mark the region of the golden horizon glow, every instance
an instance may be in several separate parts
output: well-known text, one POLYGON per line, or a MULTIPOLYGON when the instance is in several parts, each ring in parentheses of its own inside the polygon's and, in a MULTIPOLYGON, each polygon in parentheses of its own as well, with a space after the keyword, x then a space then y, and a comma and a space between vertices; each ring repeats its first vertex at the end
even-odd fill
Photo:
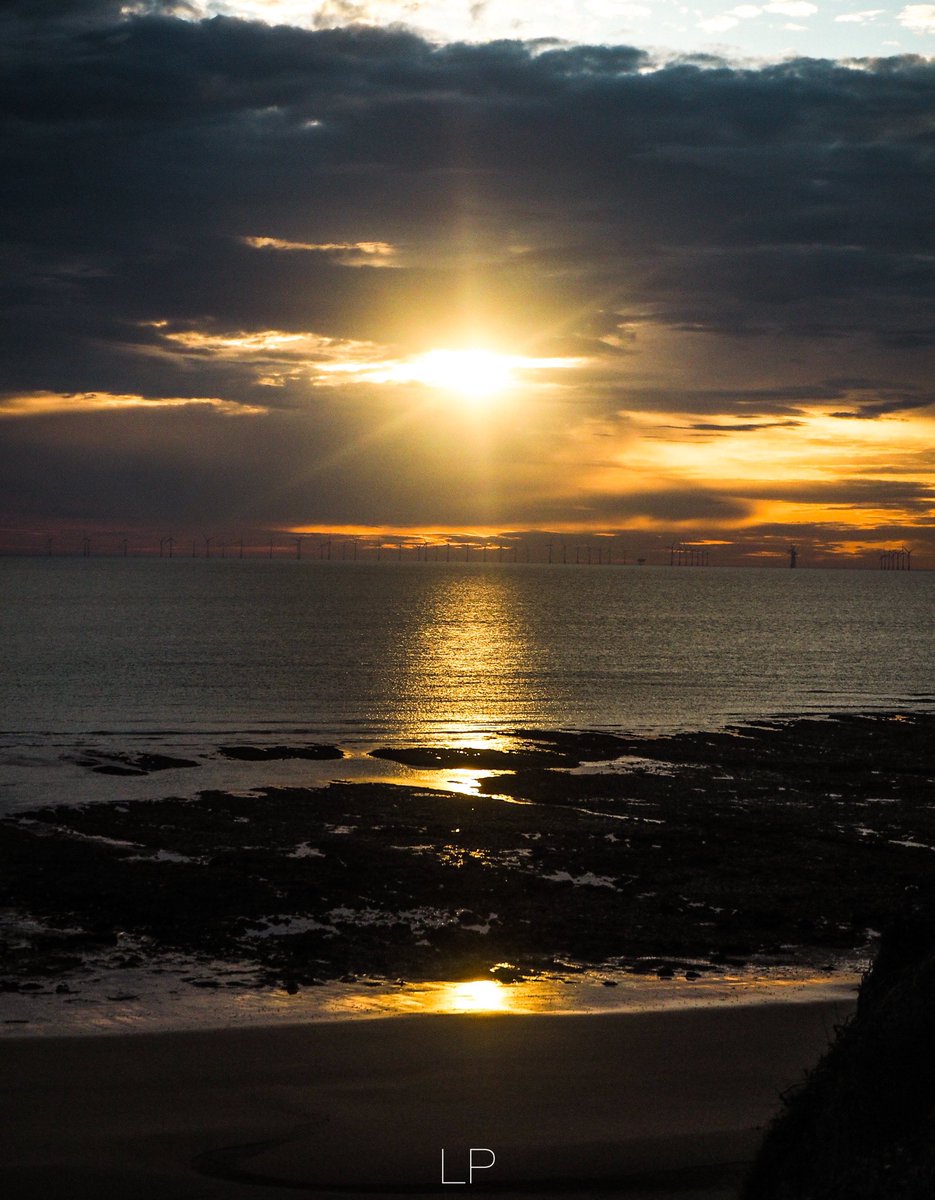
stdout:
MULTIPOLYGON (((890 476, 893 456, 904 463, 907 455, 930 451, 932 440, 932 418, 916 415, 882 416, 872 420, 836 416, 816 407, 803 408, 792 423, 772 429, 769 420, 741 431, 726 426, 723 431, 707 428, 699 433, 692 427, 695 417, 682 416, 683 426, 676 425, 672 415, 646 412, 626 414, 640 434, 645 459, 657 474, 676 474, 700 483, 709 480, 752 483, 763 481, 831 481, 863 473, 872 474, 885 465, 890 476), (664 425, 666 438, 655 437, 653 426, 664 425)), ((918 471, 905 470, 905 478, 917 478, 918 471)), ((935 460, 925 464, 931 471, 935 460)))
POLYGON ((801 406, 791 418, 778 422, 768 417, 750 418, 739 424, 728 414, 706 414, 702 423, 697 414, 633 409, 619 409, 617 429, 609 422, 582 428, 578 437, 567 439, 555 460, 575 475, 581 505, 586 508, 590 494, 603 499, 620 490, 626 528, 635 532, 745 530, 761 525, 792 524, 870 529, 893 524, 928 525, 935 507, 910 500, 903 504, 898 489, 889 498, 883 483, 916 485, 920 490, 935 487, 935 454, 932 450, 932 417, 926 413, 914 412, 866 418, 835 414, 823 406, 801 406), (683 492, 694 488, 729 501, 723 515, 700 506, 698 514, 657 515, 639 510, 639 496, 683 492))

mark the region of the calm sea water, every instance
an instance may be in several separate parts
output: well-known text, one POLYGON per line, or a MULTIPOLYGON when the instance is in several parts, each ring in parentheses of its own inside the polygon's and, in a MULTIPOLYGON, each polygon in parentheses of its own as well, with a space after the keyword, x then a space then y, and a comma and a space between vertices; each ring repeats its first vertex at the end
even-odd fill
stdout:
POLYGON ((407 563, 355 563, 51 558, 0 560, 2 656, 0 688, 0 808, 36 799, 49 784, 48 769, 70 763, 85 748, 168 748, 206 754, 220 741, 315 738, 353 747, 387 741, 471 740, 524 726, 644 729, 716 726, 734 718, 796 713, 929 706, 935 698, 935 574, 800 570, 407 563))

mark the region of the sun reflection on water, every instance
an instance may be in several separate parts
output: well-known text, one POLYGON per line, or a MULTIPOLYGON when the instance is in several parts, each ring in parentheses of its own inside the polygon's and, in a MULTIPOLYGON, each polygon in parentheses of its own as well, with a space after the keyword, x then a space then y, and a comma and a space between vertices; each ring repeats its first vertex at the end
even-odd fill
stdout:
POLYGON ((427 740, 458 750, 501 750, 509 748, 512 740, 492 733, 507 711, 519 721, 534 721, 544 699, 532 681, 537 677, 534 667, 545 651, 532 645, 523 595, 514 579, 501 573, 471 573, 458 576, 446 575, 431 579, 418 610, 410 614, 411 625, 400 639, 394 691, 398 701, 393 724, 405 738, 416 743, 427 740))
POLYGON ((462 982, 448 985, 447 1005, 443 999, 441 1011, 460 1012, 505 1011, 510 1007, 508 989, 493 979, 462 982))
POLYGON ((411 773, 417 777, 412 781, 412 785, 453 792, 468 796, 481 796, 480 784, 484 780, 508 773, 503 770, 497 770, 466 768, 440 768, 415 771, 411 773))
MULTIPOLYGON (((365 988, 353 985, 337 985, 313 998, 318 1016, 324 1018, 384 1017, 407 1015, 515 1015, 641 1012, 712 1006, 829 1000, 851 1003, 860 977, 850 970, 820 975, 803 968, 775 968, 692 980, 660 979, 603 972, 546 973, 507 982, 484 977, 458 981, 409 982, 365 988)), ((290 998, 296 1007, 301 1007, 301 996, 290 998)))
POLYGON ((191 972, 190 962, 173 965, 168 973, 150 977, 144 970, 132 977, 139 994, 118 1003, 108 993, 127 984, 127 970, 121 967, 119 980, 107 973, 85 998, 85 1006, 68 1007, 61 995, 8 994, 3 1000, 15 1023, 0 1026, 0 1038, 21 1036, 27 1026, 29 1036, 193 1029, 414 1016, 491 1017, 618 1014, 712 1007, 829 1001, 852 1006, 862 974, 852 968, 819 974, 800 968, 757 969, 691 981, 627 975, 607 971, 539 975, 510 982, 481 978, 458 981, 407 982, 375 979, 294 990, 260 989, 248 985, 206 990, 179 988, 183 977, 191 972))
POLYGON ((506 984, 490 978, 478 978, 469 980, 413 982, 397 988, 335 991, 326 1005, 333 1016, 460 1014, 530 1014, 538 1012, 562 1011, 568 1004, 567 987, 559 978, 540 978, 506 984))

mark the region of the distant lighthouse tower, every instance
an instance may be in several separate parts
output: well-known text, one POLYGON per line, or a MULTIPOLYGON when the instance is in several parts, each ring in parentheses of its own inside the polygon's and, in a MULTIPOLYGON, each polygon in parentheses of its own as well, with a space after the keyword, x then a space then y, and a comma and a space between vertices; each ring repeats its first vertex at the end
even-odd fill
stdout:
POLYGON ((793 569, 797 567, 797 560, 798 554, 797 547, 793 546, 790 546, 789 551, 789 567, 793 569))

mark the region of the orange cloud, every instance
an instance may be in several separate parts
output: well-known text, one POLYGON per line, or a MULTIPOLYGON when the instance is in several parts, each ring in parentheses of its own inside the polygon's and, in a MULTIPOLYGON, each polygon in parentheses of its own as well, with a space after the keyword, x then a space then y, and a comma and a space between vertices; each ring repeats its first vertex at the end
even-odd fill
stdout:
POLYGON ((194 407, 208 407, 226 415, 257 415, 266 413, 266 409, 259 406, 241 404, 215 397, 145 397, 141 395, 98 392, 61 393, 48 391, 37 391, 9 396, 0 400, 0 417, 12 418, 65 413, 194 407))

